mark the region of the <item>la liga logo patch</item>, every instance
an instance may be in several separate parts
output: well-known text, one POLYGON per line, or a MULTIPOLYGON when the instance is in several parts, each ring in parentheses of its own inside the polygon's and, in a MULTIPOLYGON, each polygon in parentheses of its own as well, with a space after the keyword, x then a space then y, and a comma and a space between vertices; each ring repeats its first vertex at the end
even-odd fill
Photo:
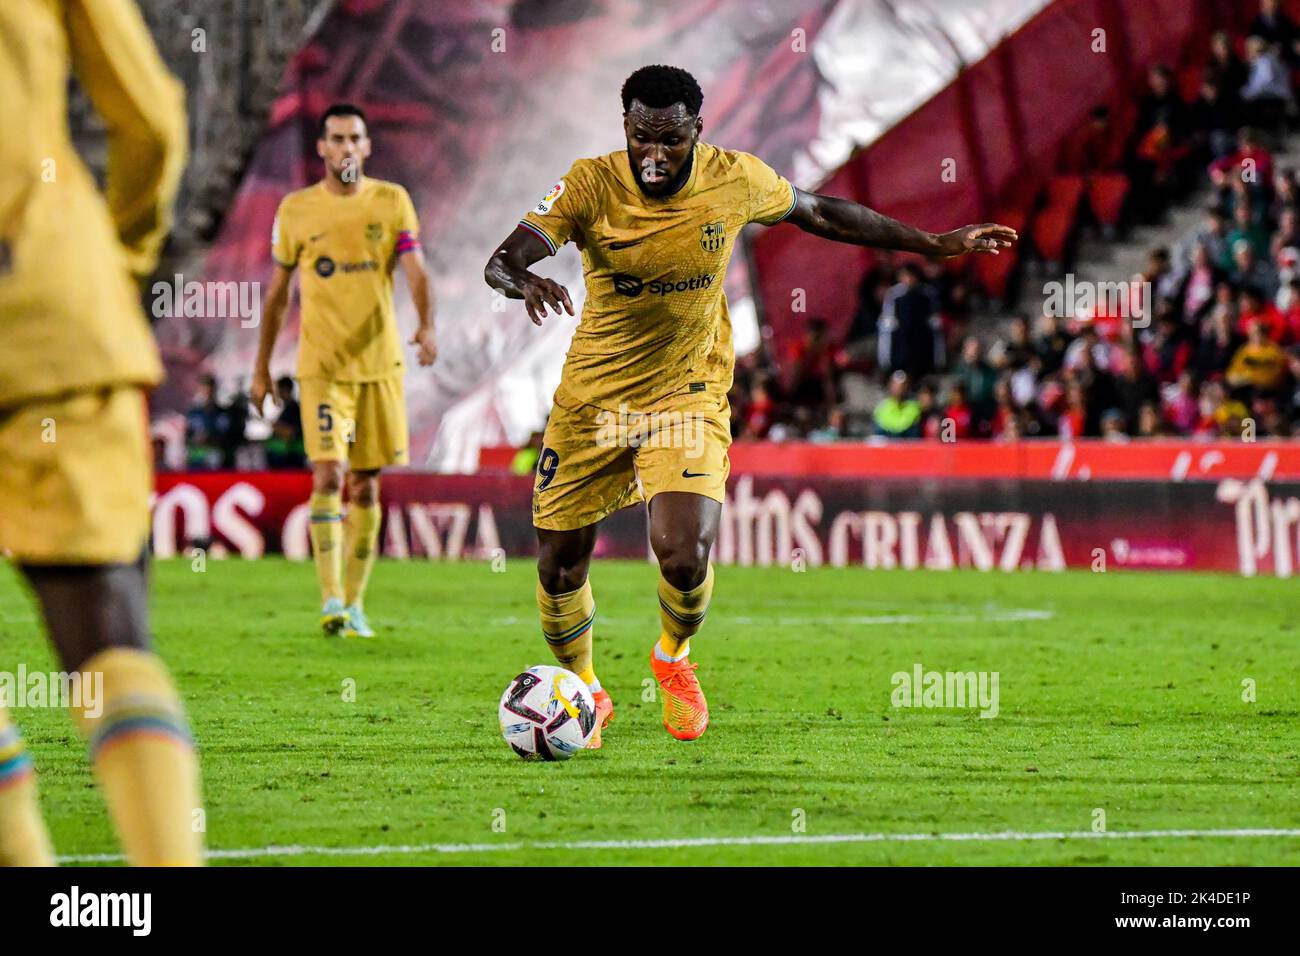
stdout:
POLYGON ((549 212, 555 203, 565 190, 565 185, 563 179, 555 184, 552 188, 539 202, 535 207, 536 214, 545 214, 549 212))

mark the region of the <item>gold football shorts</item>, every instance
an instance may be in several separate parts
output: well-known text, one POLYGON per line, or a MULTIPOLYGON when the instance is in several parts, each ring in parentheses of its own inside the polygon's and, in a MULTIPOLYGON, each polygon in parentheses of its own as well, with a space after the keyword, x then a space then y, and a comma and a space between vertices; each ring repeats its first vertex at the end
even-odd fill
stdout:
POLYGON ((409 460, 409 439, 403 381, 399 375, 380 380, 354 383, 308 378, 300 379, 300 402, 306 453, 310 461, 348 461, 353 470, 368 470, 407 464, 409 460))
POLYGON ((0 410, 0 545, 15 562, 46 565, 134 563, 145 547, 150 529, 149 498, 152 487, 152 451, 149 439, 147 406, 143 391, 138 386, 109 386, 33 401, 0 410))
POLYGON ((723 503, 729 470, 730 410, 724 395, 699 408, 643 413, 603 409, 583 404, 571 408, 554 404, 546 429, 534 479, 533 522, 538 529, 573 530, 598 522, 615 511, 669 490, 697 493, 723 503))

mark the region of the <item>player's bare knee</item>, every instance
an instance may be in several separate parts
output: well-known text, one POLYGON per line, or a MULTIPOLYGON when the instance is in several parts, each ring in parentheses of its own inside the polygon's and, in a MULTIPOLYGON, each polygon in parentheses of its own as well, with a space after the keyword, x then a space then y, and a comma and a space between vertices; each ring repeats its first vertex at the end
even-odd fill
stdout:
POLYGON ((341 493, 343 485, 343 467, 341 462, 315 462, 313 466, 313 493, 333 495, 341 493))
POLYGON ((377 471, 367 473, 350 473, 348 484, 349 500, 360 507, 370 507, 379 502, 379 479, 377 471))
POLYGON ((661 575, 673 587, 682 591, 692 590, 702 584, 707 574, 708 564, 708 549, 704 542, 697 542, 669 547, 658 555, 661 575))
POLYGON ((586 582, 588 571, 588 563, 585 559, 577 562, 566 562, 544 554, 539 557, 538 568, 539 581, 546 592, 553 595, 569 593, 581 587, 586 582))

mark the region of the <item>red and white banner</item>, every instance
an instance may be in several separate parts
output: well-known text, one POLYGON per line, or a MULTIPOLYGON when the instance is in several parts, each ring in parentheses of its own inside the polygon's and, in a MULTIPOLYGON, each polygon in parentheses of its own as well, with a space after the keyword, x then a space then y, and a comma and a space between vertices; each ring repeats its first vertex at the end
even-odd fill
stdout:
MULTIPOLYGON (((733 474, 714 557, 719 564, 948 569, 971 568, 988 571, 1058 571, 1066 568, 1208 570, 1290 577, 1300 569, 1300 482, 1228 477, 1213 481, 1062 481, 997 478, 874 478, 733 474)), ((212 556, 236 554, 249 559, 276 552, 298 560, 310 557, 307 473, 159 474, 153 516, 153 550, 157 557, 192 556, 195 547, 212 556)), ((531 478, 506 476, 456 476, 394 471, 383 478, 384 523, 380 553, 398 559, 487 560, 536 554, 531 520, 531 478)), ((648 558, 644 508, 629 508, 603 523, 596 557, 648 558)))
MULTIPOLYGON (((1120 444, 1098 440, 1084 440, 1075 442, 1031 441, 1004 444, 987 441, 900 441, 885 443, 842 442, 833 444, 745 442, 733 444, 729 453, 732 475, 777 476, 808 475, 872 478, 1004 478, 1050 480, 1130 480, 1211 481, 1229 477, 1300 481, 1300 442, 1284 441, 1146 441, 1120 444)), ((494 472, 508 470, 515 448, 483 448, 479 471, 494 472)))

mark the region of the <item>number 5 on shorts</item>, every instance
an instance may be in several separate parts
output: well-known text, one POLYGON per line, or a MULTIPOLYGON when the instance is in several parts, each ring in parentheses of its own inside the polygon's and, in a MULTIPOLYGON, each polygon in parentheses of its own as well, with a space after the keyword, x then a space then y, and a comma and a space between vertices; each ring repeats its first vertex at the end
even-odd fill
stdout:
POLYGON ((318 427, 321 434, 327 434, 332 431, 333 423, 330 407, 328 403, 323 403, 318 406, 318 427))

